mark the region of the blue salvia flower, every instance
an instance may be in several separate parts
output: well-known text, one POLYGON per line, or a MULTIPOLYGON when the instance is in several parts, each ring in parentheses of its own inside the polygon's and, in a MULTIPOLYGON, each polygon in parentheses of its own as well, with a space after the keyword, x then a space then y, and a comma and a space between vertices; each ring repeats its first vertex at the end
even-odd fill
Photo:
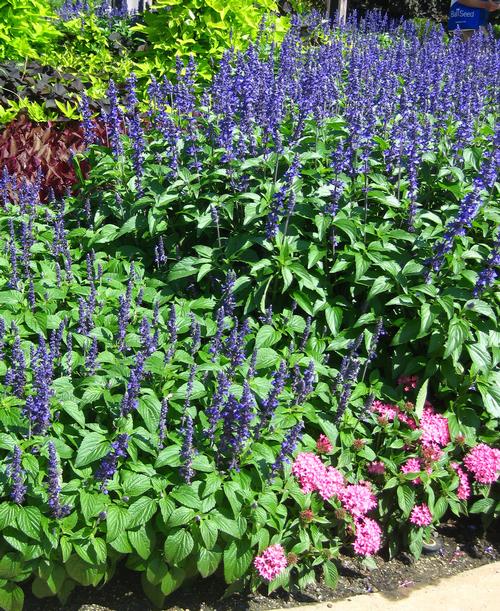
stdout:
POLYGON ((120 408, 120 412, 122 416, 126 416, 137 409, 139 402, 140 385, 144 375, 144 370, 145 354, 142 352, 137 352, 134 365, 131 369, 129 378, 124 396, 123 396, 120 408))
POLYGON ((357 381, 360 369, 360 364, 359 359, 355 358, 350 361, 341 389, 337 410, 335 417, 335 422, 338 423, 344 414, 353 390, 353 387, 357 381))
POLYGON ((191 344, 190 353, 193 357, 197 352, 201 345, 201 328, 194 315, 194 314, 190 313, 191 325, 190 330, 191 344))
POLYGON ((251 356, 249 367, 247 375, 247 379, 252 379, 255 377, 256 373, 257 353, 257 349, 254 349, 251 356))
POLYGON ((89 99, 87 95, 83 92, 80 104, 80 110, 82 117, 82 124, 84 135, 84 140, 85 144, 90 145, 96 143, 96 132, 95 125, 92 119, 92 114, 90 108, 89 99))
POLYGON ((177 341, 177 322, 175 309, 175 305, 172 303, 170 306, 169 314, 169 318, 167 322, 167 328, 170 335, 169 340, 170 346, 165 357, 165 362, 168 363, 172 358, 175 352, 176 345, 177 341))
POLYGON ((137 307, 141 307, 143 301, 144 295, 144 291, 143 287, 140 287, 136 299, 136 305, 137 307))
POLYGON ((159 322, 159 303, 156 299, 153 305, 153 312, 152 323, 154 327, 157 327, 159 322))
POLYGON ((92 338, 90 348, 86 357, 85 366, 89 375, 93 375, 96 370, 96 364, 98 353, 98 342, 96 337, 92 338))
POLYGON ((260 416, 260 420, 256 427, 255 432, 256 437, 260 436, 260 431, 268 425, 272 418, 279 404, 279 397, 283 390, 288 376, 286 363, 285 361, 281 361, 279 368, 274 372, 271 387, 267 397, 262 403, 259 415, 260 416))
POLYGON ((302 376, 299 366, 295 364, 294 370, 294 374, 292 382, 292 390, 295 396, 295 404, 300 405, 304 402, 314 389, 314 380, 315 370, 314 363, 311 359, 302 376))
POLYGON ((195 449, 193 444, 194 434, 194 429, 192 417, 187 414, 184 425, 181 430, 181 434, 183 438, 180 454, 180 457, 183 463, 180 468, 180 473, 185 482, 190 484, 194 476, 194 471, 192 467, 193 457, 194 459, 195 449))
POLYGON ((240 328, 237 319, 234 319, 234 324, 229 336, 226 341, 224 347, 224 351, 226 355, 230 360, 232 369, 242 364, 245 360, 245 354, 244 350, 245 338, 248 334, 250 330, 247 320, 244 320, 240 328))
POLYGON ((271 304, 266 310, 264 314, 264 315, 259 316, 259 319, 262 324, 272 325, 273 323, 273 318, 272 320, 273 314, 273 308, 271 304))
POLYGON ((225 312, 223 307, 219 307, 216 313, 216 332, 212 340, 209 348, 209 352, 212 356, 212 361, 215 361, 215 359, 220 352, 222 347, 222 338, 225 328, 225 312))
POLYGON ((61 487, 61 481, 59 471, 59 463, 56 449, 54 444, 51 440, 48 445, 49 458, 47 472, 48 503, 52 516, 57 519, 60 519, 66 516, 70 513, 71 509, 68 505, 61 505, 60 495, 61 487))
POLYGON ((473 292, 473 296, 476 298, 480 297, 487 288, 494 285, 494 283, 498 276, 498 271, 497 269, 500 265, 500 239, 497 239, 496 243, 490 254, 485 266, 480 272, 475 286, 473 292))
POLYGON ((11 462, 8 468, 8 472, 11 482, 11 488, 10 497, 13 502, 19 505, 23 503, 25 498, 27 487, 24 482, 26 474, 22 467, 22 461, 21 463, 22 453, 20 447, 16 445, 13 451, 11 462))
POLYGON ((378 345, 381 337, 386 334, 383 324, 383 320, 381 317, 377 322, 373 335, 371 339, 370 346, 368 352, 368 362, 373 361, 376 356, 377 350, 378 345))
POLYGON ((33 373, 33 385, 35 393, 27 397, 23 411, 23 415, 28 418, 30 425, 30 431, 34 434, 45 434, 50 424, 51 413, 50 412, 50 397, 54 394, 51 387, 53 364, 47 351, 43 338, 40 338, 39 345, 32 355, 31 366, 33 373))
POLYGON ((66 341, 66 374, 71 377, 72 371, 72 335, 73 334, 68 331, 66 341))
POLYGON ((161 403, 160 415, 159 420, 159 442, 158 446, 160 450, 164 447, 164 444, 166 436, 166 427, 168 412, 168 398, 164 398, 161 403))
POLYGON ((9 249, 10 273, 10 277, 7 286, 13 289, 17 289, 19 284, 19 280, 17 264, 17 251, 15 243, 11 238, 8 248, 9 249))
POLYGON ((56 330, 52 331, 50 337, 49 341, 50 351, 50 360, 54 361, 60 358, 61 354, 61 347, 63 335, 67 322, 67 318, 61 322, 56 330))
POLYGON ((101 490, 104 494, 108 494, 107 484, 113 477, 117 470, 118 464, 118 459, 121 457, 125 458, 127 456, 127 452, 129 440, 129 436, 126 434, 119 434, 116 439, 111 445, 111 448, 109 452, 102 460, 95 473, 95 480, 101 482, 101 490))
POLYGON ((28 283, 28 291, 27 300, 31 311, 34 312, 36 308, 36 297, 34 287, 33 279, 30 275, 28 283))
POLYGON ((107 94, 109 101, 109 112, 104 117, 108 134, 108 136, 113 154, 116 160, 123 153, 123 147, 121 139, 122 121, 122 113, 118 104, 118 94, 116 86, 112 79, 110 81, 107 94))
POLYGON ((299 345, 299 349, 300 351, 304 351, 306 347, 306 345, 310 336, 311 329, 312 319, 309 315, 306 321, 306 326, 299 345))
POLYGON ((137 192, 141 195, 143 191, 142 184, 142 180, 144 172, 144 162, 145 142, 143 130, 141 126, 140 117, 138 110, 138 102, 136 92, 137 79, 133 72, 127 80, 127 104, 128 110, 127 114, 128 124, 128 131, 132 146, 132 160, 135 173, 137 192))
POLYGON ((215 432, 218 423, 220 419, 223 406, 228 396, 231 383, 224 371, 220 371, 217 375, 217 386, 215 391, 212 396, 212 401, 209 407, 205 411, 208 418, 208 428, 205 434, 212 442, 214 440, 215 432))
POLYGON ((191 365, 190 371, 187 382, 186 391, 186 395, 184 405, 184 413, 186 413, 189 408, 191 404, 191 397, 193 389, 196 371, 196 365, 191 365))
POLYGON ((0 318, 0 359, 4 359, 4 355, 3 351, 5 342, 5 336, 6 328, 5 321, 1 316, 0 318))
POLYGON ((20 338, 16 331, 16 335, 13 343, 11 357, 11 367, 7 370, 4 383, 8 385, 12 386, 12 391, 15 396, 19 398, 23 397, 26 381, 26 365, 24 353, 21 347, 20 338))
POLYGON ((289 430, 281 446, 279 454, 270 469, 270 479, 273 479, 282 468, 285 462, 289 462, 291 457, 297 446, 301 438, 304 427, 304 422, 300 422, 295 426, 289 430))
POLYGON ((143 317, 139 327, 139 333, 141 340, 141 347, 146 356, 153 354, 157 347, 157 335, 152 332, 151 326, 148 321, 146 317, 143 317))
POLYGON ((224 310, 225 316, 232 317, 235 309, 236 303, 233 292, 236 279, 236 275, 234 271, 230 270, 227 273, 226 278, 222 286, 222 296, 221 300, 220 305, 224 310))
POLYGON ((286 172, 283 178, 283 184, 273 196, 270 206, 270 209, 266 220, 265 231, 266 239, 270 240, 276 237, 280 222, 281 216, 287 212, 287 197, 289 197, 293 182, 299 172, 300 164, 298 156, 296 156, 291 165, 286 172))
POLYGON ((154 258, 156 267, 159 268, 167 262, 167 257, 165 252, 164 245, 163 237, 160 237, 154 251, 154 258))
POLYGON ((247 381, 244 381, 241 400, 239 401, 232 395, 228 396, 221 413, 222 423, 222 432, 218 447, 218 462, 221 463, 223 455, 229 460, 228 469, 238 469, 239 461, 241 453, 251 435, 251 430, 250 426, 254 416, 254 409, 255 401, 247 381))

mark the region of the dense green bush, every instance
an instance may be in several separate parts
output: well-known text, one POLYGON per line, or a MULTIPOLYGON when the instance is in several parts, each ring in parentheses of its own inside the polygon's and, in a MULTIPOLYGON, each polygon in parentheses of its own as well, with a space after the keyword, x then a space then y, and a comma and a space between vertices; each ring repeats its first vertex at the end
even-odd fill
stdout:
POLYGON ((153 11, 144 13, 144 22, 135 26, 134 30, 144 35, 151 45, 151 50, 146 56, 146 61, 138 66, 137 75, 153 73, 172 73, 175 69, 175 56, 185 60, 192 55, 196 58, 199 77, 207 78, 212 74, 214 66, 221 57, 224 51, 230 47, 242 50, 257 34, 259 24, 264 16, 274 31, 273 38, 277 41, 281 39, 287 27, 286 18, 277 16, 277 4, 275 0, 191 0, 156 0, 152 7, 153 11))
POLYGON ((44 0, 0 0, 0 59, 16 60, 23 60, 27 58, 35 58, 57 40, 58 32, 54 24, 55 17, 44 0))
POLYGON ((196 87, 196 62, 178 66, 178 80, 151 81, 146 100, 139 102, 136 77, 128 79, 122 96, 111 81, 104 111, 95 116, 84 97, 82 131, 89 150, 73 157, 78 184, 73 194, 40 204, 40 176, 31 184, 5 171, 0 179, 0 606, 9 611, 22 609, 24 580, 39 598, 57 595, 64 604, 75 585, 96 586, 111 578, 121 562, 141 574, 145 592, 156 605, 188 579, 221 574, 232 592, 268 582, 268 588, 301 589, 320 576, 334 588, 341 550, 354 550, 369 566, 382 546, 392 555, 405 548, 418 558, 425 540, 450 515, 481 514, 485 527, 499 515, 500 432, 498 306, 498 114, 494 103, 499 45, 487 36, 448 43, 438 29, 418 33, 413 23, 393 24, 371 14, 362 23, 331 31, 309 18, 307 25, 295 18, 281 46, 272 48, 264 35, 244 52, 226 52, 211 84, 196 87))

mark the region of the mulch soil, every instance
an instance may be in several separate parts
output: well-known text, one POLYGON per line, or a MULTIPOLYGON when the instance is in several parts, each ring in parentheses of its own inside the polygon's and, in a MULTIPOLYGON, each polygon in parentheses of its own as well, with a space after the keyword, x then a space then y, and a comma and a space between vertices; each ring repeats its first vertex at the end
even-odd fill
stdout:
MULTIPOLYGON (((382 592, 389 598, 398 599, 413 588, 426 585, 436 580, 500 560, 500 528, 492 526, 486 537, 477 522, 472 521, 458 524, 451 521, 438 528, 443 546, 437 554, 423 556, 416 563, 405 553, 391 560, 381 556, 375 558, 377 567, 370 570, 364 567, 357 558, 342 555, 338 564, 340 575, 338 587, 334 591, 319 583, 296 595, 290 595, 282 591, 266 596, 265 591, 254 593, 241 593, 222 599, 226 587, 222 579, 216 575, 205 580, 192 581, 166 599, 165 611, 267 611, 272 609, 287 608, 317 602, 332 602, 371 592, 382 592)), ((26 587, 25 611, 156 611, 142 592, 139 574, 120 568, 112 581, 97 589, 77 587, 64 607, 59 605, 55 599, 36 600, 26 587)))

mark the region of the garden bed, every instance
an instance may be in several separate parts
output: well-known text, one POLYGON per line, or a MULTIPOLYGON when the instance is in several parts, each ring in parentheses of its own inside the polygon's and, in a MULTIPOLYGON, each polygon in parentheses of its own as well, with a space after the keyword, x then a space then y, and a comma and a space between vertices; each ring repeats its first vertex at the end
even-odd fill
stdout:
MULTIPOLYGON (((255 594, 237 594, 224 599, 225 584, 221 575, 187 584, 167 599, 164 609, 172 610, 199 610, 236 611, 246 609, 253 611, 263 611, 325 601, 334 601, 372 592, 384 592, 389 598, 397 596, 400 591, 427 584, 437 579, 448 577, 500 560, 500 529, 492 527, 486 537, 476 522, 459 522, 449 521, 438 528, 442 539, 442 548, 438 554, 425 555, 415 562, 405 553, 389 561, 380 555, 375 558, 376 568, 368 571, 356 557, 342 555, 339 564, 339 580, 337 590, 332 590, 320 582, 295 595, 289 595, 282 590, 267 596, 259 592, 255 594)), ((145 599, 138 574, 121 567, 113 580, 99 589, 79 588, 74 592, 68 604, 61 606, 51 600, 51 611, 144 611, 156 609, 145 599)), ((35 599, 27 590, 26 611, 47 611, 46 602, 35 599)))

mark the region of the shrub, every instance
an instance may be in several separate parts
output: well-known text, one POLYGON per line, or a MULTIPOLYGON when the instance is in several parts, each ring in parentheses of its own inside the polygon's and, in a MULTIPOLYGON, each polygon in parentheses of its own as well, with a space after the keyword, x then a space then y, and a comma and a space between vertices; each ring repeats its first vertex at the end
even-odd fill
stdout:
POLYGON ((286 19, 269 12, 277 13, 278 8, 275 0, 241 0, 237 2, 226 0, 191 0, 187 2, 176 0, 156 0, 151 11, 144 14, 144 24, 140 23, 135 26, 134 30, 144 35, 151 44, 154 67, 147 61, 143 67, 139 66, 137 71, 140 76, 145 70, 157 72, 162 70, 171 75, 175 69, 174 58, 179 57, 186 60, 192 55, 197 59, 199 77, 207 78, 211 76, 215 62, 219 61, 224 51, 230 47, 242 50, 257 35, 259 24, 264 16, 274 29, 273 39, 279 40, 286 29, 286 19))
POLYGON ((39 54, 58 38, 58 33, 53 23, 54 16, 43 0, 0 0, 0 59, 6 59, 13 60, 18 59, 23 60, 27 58, 37 58, 39 54))
POLYGON ((84 99, 82 135, 90 149, 75 156, 76 166, 90 164, 88 177, 79 172, 79 189, 41 205, 38 187, 4 170, 0 182, 0 228, 3 244, 0 260, 0 463, 0 605, 9 611, 22 607, 21 582, 31 579, 36 597, 58 596, 64 603, 76 584, 95 586, 111 578, 120 562, 141 573, 145 592, 157 606, 186 580, 220 571, 232 591, 268 582, 268 590, 302 588, 322 574, 329 587, 336 585, 338 553, 349 548, 367 563, 384 546, 391 555, 407 548, 418 558, 425 538, 450 514, 481 513, 485 526, 499 514, 498 477, 500 471, 496 275, 498 248, 497 115, 491 103, 496 75, 494 41, 478 37, 468 47, 430 30, 420 38, 411 23, 387 28, 377 15, 356 26, 307 34, 297 18, 276 56, 263 40, 240 54, 227 52, 212 83, 196 93, 194 60, 182 69, 177 83, 152 81, 142 115, 134 76, 128 80, 123 100, 110 82, 106 112, 94 118, 84 99))

